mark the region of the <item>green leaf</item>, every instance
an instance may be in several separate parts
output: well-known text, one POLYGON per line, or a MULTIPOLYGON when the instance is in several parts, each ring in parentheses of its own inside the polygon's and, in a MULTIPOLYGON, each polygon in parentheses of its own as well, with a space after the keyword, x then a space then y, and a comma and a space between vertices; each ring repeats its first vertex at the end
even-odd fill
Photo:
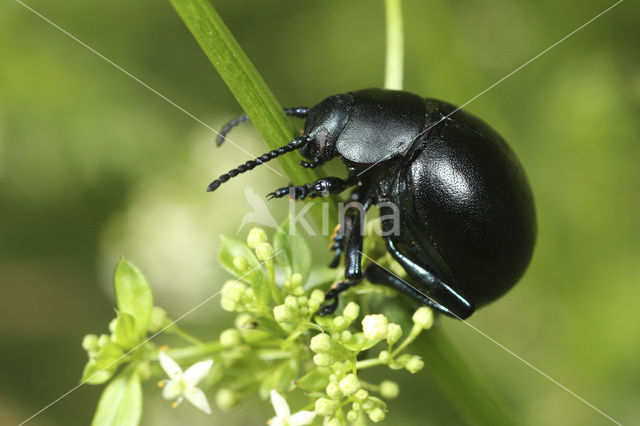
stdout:
POLYGON ((274 249, 278 254, 275 259, 277 264, 283 269, 289 278, 295 273, 301 273, 303 280, 303 284, 307 282, 311 266, 311 251, 306 240, 296 228, 295 223, 290 226, 289 219, 282 224, 281 230, 274 235, 274 249))
POLYGON ((113 374, 124 359, 124 352, 121 346, 114 342, 109 342, 100 349, 87 363, 83 372, 82 381, 91 384, 100 384, 106 382, 113 374))
POLYGON ((228 271, 233 274, 241 280, 251 285, 254 293, 259 303, 267 305, 271 299, 272 294, 269 285, 269 280, 259 261, 245 243, 226 237, 222 237, 222 243, 219 257, 221 265, 228 271), (246 269, 242 270, 238 268, 234 262, 235 257, 244 257, 247 262, 246 269))
POLYGON ((124 352, 121 346, 114 342, 110 342, 105 345, 93 356, 93 360, 95 360, 100 368, 107 368, 110 364, 115 362, 124 356, 124 352))
POLYGON ((98 385, 107 382, 113 375, 117 369, 117 362, 113 365, 106 369, 98 367, 98 362, 93 359, 90 359, 85 366, 81 380, 81 382, 94 385, 98 385))
POLYGON ((138 336, 135 323, 135 318, 130 314, 123 312, 118 312, 114 333, 116 343, 127 349, 133 348, 138 342, 138 336))
POLYGON ((256 331, 257 330, 263 331, 280 338, 284 338, 288 337, 288 333, 284 330, 282 328, 276 321, 270 318, 266 317, 258 317, 253 320, 257 325, 256 331))
POLYGON ((374 346, 382 340, 372 341, 367 341, 363 346, 363 342, 365 339, 364 332, 358 332, 353 334, 349 342, 343 343, 344 347, 352 351, 358 350, 358 349, 362 350, 366 350, 374 346))
POLYGON ((142 410, 142 393, 140 380, 136 372, 136 365, 132 364, 119 373, 113 381, 105 388, 100 399, 92 422, 92 426, 134 426, 139 424, 142 410))
POLYGON ((280 393, 285 394, 290 384, 297 376, 297 368, 295 359, 292 359, 284 362, 279 366, 268 376, 262 381, 260 388, 260 395, 264 400, 268 397, 271 390, 274 389, 280 393))
POLYGON ((145 277, 137 267, 125 259, 121 258, 116 268, 114 275, 114 286, 119 312, 131 315, 135 320, 135 327, 137 338, 143 338, 146 334, 153 306, 153 302, 151 290, 145 277))
POLYGON ((314 369, 295 382, 298 387, 306 391, 320 391, 325 389, 329 383, 329 378, 332 373, 331 369, 314 369))

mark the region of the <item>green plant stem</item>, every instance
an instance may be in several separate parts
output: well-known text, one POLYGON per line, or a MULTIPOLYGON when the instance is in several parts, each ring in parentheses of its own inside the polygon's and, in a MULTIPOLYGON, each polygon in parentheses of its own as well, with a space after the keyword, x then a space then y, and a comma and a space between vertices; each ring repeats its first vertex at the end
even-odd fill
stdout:
MULTIPOLYGON (((225 349, 219 341, 213 341, 192 346, 177 348, 168 350, 167 353, 172 358, 176 360, 180 360, 189 358, 198 357, 215 353, 225 349)), ((149 356, 149 360, 154 361, 158 361, 158 353, 155 352, 149 356)))
POLYGON ((386 57, 385 80, 384 87, 388 89, 401 90, 403 86, 403 68, 404 46, 402 9, 402 0, 385 0, 386 22, 386 57))
MULTIPOLYGON (((295 129, 284 113, 282 108, 252 63, 224 23, 222 19, 208 0, 169 0, 220 75, 267 144, 270 149, 275 149, 291 141, 295 136, 295 129)), ((294 184, 312 183, 320 177, 315 170, 304 168, 299 165, 300 156, 294 153, 277 157, 281 166, 294 184)), ((313 201, 316 205, 312 212, 316 221, 321 222, 320 202, 322 197, 313 201)), ((337 208, 334 203, 329 203, 329 215, 333 222, 337 221, 337 208)))
POLYGON ((166 332, 174 334, 193 344, 199 345, 203 344, 203 342, 195 337, 189 334, 180 328, 175 324, 174 324, 166 330, 166 332))

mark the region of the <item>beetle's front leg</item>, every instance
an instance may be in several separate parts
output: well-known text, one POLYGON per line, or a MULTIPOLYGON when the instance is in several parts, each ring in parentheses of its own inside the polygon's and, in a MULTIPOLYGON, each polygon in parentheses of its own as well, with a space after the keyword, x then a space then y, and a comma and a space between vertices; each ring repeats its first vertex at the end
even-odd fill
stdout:
POLYGON ((281 198, 288 195, 290 199, 303 200, 306 198, 314 198, 320 196, 326 196, 340 193, 350 186, 354 185, 356 181, 346 180, 336 177, 324 177, 312 183, 305 184, 300 186, 293 186, 283 187, 276 190, 267 195, 268 199, 281 198))

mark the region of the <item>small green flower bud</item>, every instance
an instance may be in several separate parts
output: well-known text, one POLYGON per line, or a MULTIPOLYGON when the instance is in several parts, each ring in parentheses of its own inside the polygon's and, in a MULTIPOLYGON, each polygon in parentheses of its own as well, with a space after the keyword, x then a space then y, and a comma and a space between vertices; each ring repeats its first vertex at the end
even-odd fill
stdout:
POLYGON ((290 308, 294 310, 297 310, 298 306, 298 303, 296 297, 292 295, 288 295, 285 299, 284 304, 290 308))
POLYGON ((304 296, 298 296, 297 298, 297 302, 298 306, 302 306, 307 305, 308 301, 308 299, 307 297, 303 295, 304 296))
POLYGON ((226 298, 237 303, 241 301, 243 294, 247 291, 247 286, 243 283, 239 281, 227 281, 224 285, 221 292, 223 298, 226 298))
POLYGON ((405 367, 407 363, 411 360, 413 356, 409 354, 404 354, 397 358, 396 358, 395 362, 402 367, 405 367))
POLYGON ((345 343, 349 343, 353 336, 351 332, 349 330, 345 330, 341 332, 340 336, 340 340, 345 343))
POLYGON ((256 256, 261 262, 265 262, 271 259, 274 255, 274 250, 270 243, 263 242, 258 245, 255 250, 256 254, 256 256))
POLYGON ((359 389, 354 395, 354 398, 358 401, 362 403, 363 402, 369 397, 369 392, 363 389, 359 389))
POLYGON ((148 380, 151 376, 151 370, 150 363, 147 361, 138 364, 136 371, 138 375, 142 381, 148 380))
POLYGON ((358 317, 360 312, 360 308, 358 304, 354 302, 349 302, 345 308, 343 312, 343 316, 347 318, 348 320, 353 321, 358 317))
POLYGON ((98 336, 94 334, 87 334, 89 335, 85 335, 82 341, 82 346, 84 350, 91 353, 99 351, 98 336))
POLYGON ((330 337, 326 334, 322 333, 315 336, 311 339, 310 344, 310 348, 313 352, 318 353, 324 353, 328 352, 331 348, 331 341, 330 337))
POLYGON ((414 374, 421 370, 424 366, 424 362, 422 360, 419 356, 412 356, 406 364, 405 367, 410 373, 414 374))
POLYGON ((341 316, 336 316, 333 320, 333 325, 336 331, 341 331, 345 329, 349 326, 349 322, 344 316, 340 315, 341 316))
POLYGON ((356 422, 359 416, 359 414, 358 412, 353 410, 349 410, 347 413, 346 417, 348 421, 352 423, 356 422))
POLYGON ((241 256, 238 256, 233 259, 233 263, 234 267, 240 271, 244 271, 246 270, 248 266, 248 262, 246 258, 241 256))
POLYGON ((390 323, 388 327, 387 344, 391 345, 395 344, 401 337, 403 332, 401 326, 398 324, 394 323, 390 323))
POLYGON ((249 232, 247 239, 247 243, 248 247, 252 249, 256 249, 259 244, 263 243, 268 241, 268 237, 266 233, 263 229, 259 228, 252 228, 249 232))
POLYGON ((344 422, 339 419, 334 417, 327 422, 326 421, 325 426, 344 426, 344 422))
POLYGON ((235 406, 238 402, 238 398, 236 394, 232 391, 226 388, 222 388, 216 393, 215 398, 216 404, 220 409, 224 410, 228 410, 235 406))
POLYGON ((235 311, 238 307, 238 305, 247 291, 247 286, 239 281, 227 281, 222 289, 221 295, 221 305, 224 310, 231 311, 235 311))
POLYGON ((306 306, 304 306, 300 308, 300 314, 303 316, 307 316, 309 313, 309 308, 306 306))
POLYGON ((310 297, 310 301, 316 301, 320 303, 322 303, 325 299, 325 293, 318 289, 314 289, 311 294, 310 297))
POLYGON ((315 403, 315 411, 318 415, 326 417, 331 417, 336 411, 338 407, 337 402, 329 399, 323 398, 319 398, 315 403))
POLYGON ((241 329, 242 330, 250 328, 253 328, 253 317, 249 314, 246 313, 238 315, 235 319, 234 324, 237 329, 241 329))
POLYGON ((313 356, 313 361, 317 366, 324 367, 331 365, 332 361, 331 357, 328 354, 324 353, 320 353, 322 354, 317 354, 313 356))
POLYGON ((379 389, 381 395, 386 398, 393 399, 397 397, 399 393, 399 387, 397 383, 389 380, 386 380, 382 382, 381 381, 379 389))
POLYGON ((371 399, 367 399, 362 402, 362 407, 366 412, 370 412, 375 406, 374 401, 371 399))
POLYGON ((434 319, 433 311, 429 307, 424 306, 415 311, 412 317, 413 322, 418 325, 424 329, 429 329, 433 325, 434 319))
POLYGON ((382 363, 387 363, 392 359, 391 355, 389 351, 384 350, 379 353, 378 357, 382 363))
POLYGON ((292 294, 296 296, 300 296, 304 295, 304 288, 301 286, 297 286, 299 287, 294 287, 291 292, 292 294))
POLYGON ((294 273, 291 277, 291 283, 293 287, 299 287, 303 285, 302 279, 303 279, 302 275, 299 273, 294 273))
POLYGON ((339 381, 338 385, 341 391, 345 396, 349 396, 361 389, 361 385, 356 375, 352 373, 350 373, 341 380, 339 381))
POLYGON ((296 317, 295 312, 288 306, 283 304, 283 305, 274 306, 273 310, 274 316, 276 321, 280 323, 287 322, 291 322, 295 321, 296 317))
POLYGON ((220 301, 222 309, 229 312, 233 312, 238 310, 238 304, 235 302, 229 299, 223 297, 220 301))
POLYGON ((284 279, 283 284, 283 288, 289 291, 290 291, 292 287, 291 282, 289 279, 284 279))
POLYGON ((342 398, 344 396, 341 391, 339 387, 337 382, 333 381, 331 381, 327 386, 325 390, 327 394, 330 398, 338 400, 342 398))
POLYGON ((98 341, 97 341, 99 348, 101 348, 107 344, 110 340, 110 336, 105 334, 101 334, 98 338, 98 341))
POLYGON ((319 308, 321 303, 315 300, 310 300, 308 303, 308 312, 316 312, 319 308))
POLYGON ((357 402, 353 402, 352 405, 352 410, 355 411, 360 411, 362 407, 361 408, 361 404, 357 402))
POLYGON ((381 422, 385 417, 385 412, 380 408, 375 408, 368 413, 369 418, 375 423, 381 422))
POLYGON ((219 339, 222 346, 228 348, 236 346, 240 344, 241 340, 240 333, 235 329, 228 329, 223 331, 220 335, 219 339))
POLYGON ((388 320, 386 316, 381 314, 376 314, 374 315, 369 315, 365 316, 362 322, 363 329, 365 337, 370 340, 380 340, 386 338, 388 331, 388 320))
POLYGON ((156 306, 152 308, 148 330, 151 332, 156 332, 166 326, 170 322, 164 309, 156 306))
POLYGON ((242 301, 242 303, 247 303, 251 304, 252 303, 256 303, 255 293, 251 287, 247 288, 243 294, 242 301))
POLYGON ((113 318, 108 325, 108 328, 109 330, 112 334, 115 333, 115 330, 117 322, 117 318, 113 318))

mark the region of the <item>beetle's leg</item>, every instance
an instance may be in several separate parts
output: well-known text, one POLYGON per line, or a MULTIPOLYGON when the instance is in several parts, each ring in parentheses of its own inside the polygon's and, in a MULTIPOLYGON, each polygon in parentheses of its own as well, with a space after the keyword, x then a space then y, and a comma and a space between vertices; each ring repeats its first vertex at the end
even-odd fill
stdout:
POLYGON ((357 285, 362 279, 346 279, 348 280, 341 281, 335 284, 331 289, 326 292, 325 297, 325 301, 332 300, 330 304, 321 306, 321 307, 318 313, 319 315, 324 316, 332 314, 337 308, 339 303, 339 294, 351 287, 357 285))
MULTIPOLYGON (((350 201, 347 205, 348 208, 340 224, 335 228, 331 239, 330 250, 335 251, 334 257, 329 265, 330 268, 335 268, 339 265, 342 252, 344 251, 346 238, 345 239, 346 230, 353 228, 351 224, 354 220, 358 221, 359 228, 355 234, 350 231, 349 234, 352 234, 351 239, 359 234, 362 239, 362 222, 369 208, 372 204, 373 200, 368 194, 368 188, 361 186, 353 190, 350 195, 350 201), (358 210, 350 212, 354 208, 358 210), (360 216, 355 216, 357 212, 360 216)), ((358 246, 353 246, 356 248, 361 246, 361 242, 358 246)), ((360 260, 356 263, 360 264, 360 260)))
POLYGON ((472 303, 470 302, 446 283, 438 278, 431 272, 407 257, 400 251, 391 237, 384 237, 388 251, 392 256, 405 270, 410 277, 419 285, 419 289, 396 277, 399 283, 392 282, 388 280, 383 283, 393 286, 408 295, 415 298, 418 293, 417 299, 430 306, 436 307, 438 310, 450 316, 460 319, 465 319, 471 315, 475 309, 472 303), (428 299, 432 303, 427 303, 428 299))
POLYGON ((345 180, 335 177, 325 177, 314 182, 298 186, 282 187, 268 194, 267 195, 268 199, 279 198, 289 195, 289 198, 302 200, 306 198, 314 198, 320 196, 326 196, 334 194, 338 194, 345 190, 348 186, 352 186, 357 182, 350 180, 345 180))
POLYGON ((391 272, 375 263, 370 263, 366 268, 364 272, 366 279, 373 284, 378 284, 387 286, 395 289, 407 295, 423 304, 448 315, 451 316, 451 312, 446 308, 423 294, 391 272))
POLYGON ((336 268, 339 264, 341 256, 342 251, 342 247, 344 239, 344 234, 340 231, 342 231, 342 225, 338 224, 335 228, 333 233, 330 238, 331 242, 329 246, 330 250, 335 252, 334 257, 329 265, 330 268, 336 268))
MULTIPOLYGON (((216 141, 217 146, 221 146, 226 138, 226 135, 235 127, 244 122, 250 121, 249 116, 245 113, 228 122, 228 123, 224 125, 218 134, 216 141)), ((309 108, 304 106, 299 106, 301 107, 285 108, 283 109, 286 115, 295 117, 300 118, 306 118, 309 112, 309 108)))
POLYGON ((313 161, 309 162, 302 160, 300 161, 300 165, 305 168, 309 168, 313 169, 323 164, 325 162, 320 159, 314 159, 313 161))
POLYGON ((364 199, 366 192, 365 188, 359 187, 350 195, 353 200, 364 200, 364 204, 357 201, 351 201, 351 205, 347 204, 347 209, 344 216, 342 225, 336 229, 340 234, 335 236, 340 238, 334 259, 330 266, 335 267, 339 263, 341 251, 344 251, 345 269, 345 280, 340 282, 332 287, 325 295, 325 300, 333 299, 331 303, 322 307, 320 313, 322 315, 328 315, 335 311, 338 305, 338 295, 349 288, 358 284, 362 278, 362 257, 364 217, 373 200, 369 198, 364 199))

